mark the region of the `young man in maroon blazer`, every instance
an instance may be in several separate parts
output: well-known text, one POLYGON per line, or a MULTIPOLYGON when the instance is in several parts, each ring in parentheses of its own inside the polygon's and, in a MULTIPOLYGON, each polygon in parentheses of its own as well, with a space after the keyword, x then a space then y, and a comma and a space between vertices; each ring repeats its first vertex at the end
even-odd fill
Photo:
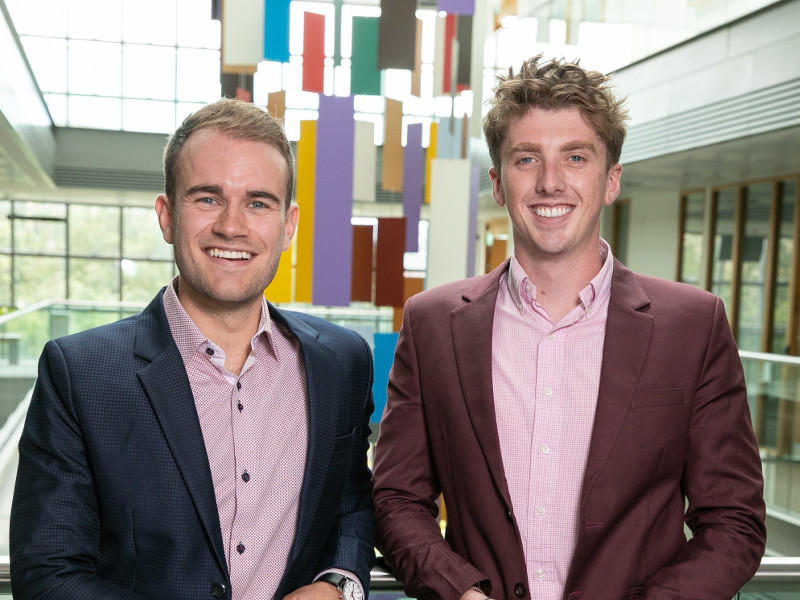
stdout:
POLYGON ((493 165, 489 171, 496 203, 507 208, 513 225, 514 253, 509 260, 488 275, 444 285, 413 297, 406 305, 375 456, 374 493, 379 547, 411 596, 423 599, 623 600, 631 598, 729 600, 757 569, 765 547, 761 463, 750 420, 742 368, 720 298, 689 286, 634 274, 615 259, 599 234, 601 210, 619 194, 626 113, 603 75, 564 61, 542 62, 538 56, 501 78, 483 125, 493 165), (436 499, 442 494, 448 512, 445 538, 438 528, 436 499))

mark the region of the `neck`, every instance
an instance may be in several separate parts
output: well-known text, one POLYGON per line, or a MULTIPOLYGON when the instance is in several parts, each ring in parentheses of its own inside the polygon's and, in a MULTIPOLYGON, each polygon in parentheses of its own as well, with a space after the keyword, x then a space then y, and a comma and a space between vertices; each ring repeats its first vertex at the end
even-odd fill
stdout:
POLYGON ((221 347, 225 353, 226 360, 225 365, 230 372, 238 374, 250 353, 252 339, 258 329, 261 318, 262 305, 260 300, 243 305, 230 306, 208 303, 199 303, 193 298, 188 298, 179 292, 178 297, 185 311, 197 327, 208 339, 221 347))
POLYGON ((579 293, 586 287, 602 268, 603 262, 602 256, 598 250, 595 259, 574 260, 566 257, 549 257, 545 259, 531 260, 516 254, 517 259, 537 291, 537 301, 548 313, 553 321, 557 323, 576 306, 580 303, 579 293))

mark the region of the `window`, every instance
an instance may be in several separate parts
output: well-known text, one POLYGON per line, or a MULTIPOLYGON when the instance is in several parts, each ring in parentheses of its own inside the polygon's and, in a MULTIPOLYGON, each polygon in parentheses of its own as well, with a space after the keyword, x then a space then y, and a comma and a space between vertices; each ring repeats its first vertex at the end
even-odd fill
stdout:
POLYGON ((195 104, 204 104, 220 98, 220 23, 212 18, 208 0, 7 0, 7 6, 55 125, 149 132, 171 132, 195 104))
POLYGON ((682 196, 681 221, 681 240, 678 274, 681 281, 709 290, 723 299, 739 349, 760 352, 799 354, 800 316, 793 309, 800 299, 800 285, 797 272, 800 264, 800 249, 795 242, 800 224, 798 213, 798 177, 776 180, 741 184, 712 191, 710 209, 705 211, 704 191, 685 192, 682 196), (710 273, 709 281, 705 284, 703 272, 710 273), (710 228, 710 236, 703 235, 710 228))
POLYGON ((145 303, 174 276, 176 271, 171 247, 162 239, 154 210, 149 207, 126 207, 102 205, 9 201, 0 201, 0 307, 25 306, 43 300, 61 299, 145 303))
POLYGON ((703 192, 694 192, 682 195, 682 228, 679 259, 680 271, 679 281, 702 288, 703 255, 705 208, 705 200, 703 192))

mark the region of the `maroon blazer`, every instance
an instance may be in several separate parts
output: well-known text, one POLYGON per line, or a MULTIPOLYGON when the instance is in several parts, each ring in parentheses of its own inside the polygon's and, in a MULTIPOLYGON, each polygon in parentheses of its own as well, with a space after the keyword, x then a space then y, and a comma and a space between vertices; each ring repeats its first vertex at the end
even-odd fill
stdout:
MULTIPOLYGON (((684 285, 635 274, 615 261, 594 427, 582 491, 579 535, 564 594, 564 600, 680 599, 729 600, 757 569, 765 547, 761 463, 750 420, 742 368, 721 300, 709 293, 684 285), (689 542, 684 533, 684 521, 694 534, 689 542)), ((389 382, 387 409, 380 426, 373 474, 378 546, 411 597, 455 599, 477 582, 495 599, 531 598, 522 546, 504 471, 495 418, 491 370, 492 324, 500 277, 508 268, 508 262, 487 275, 448 284, 419 294, 408 300, 389 382), (442 492, 448 517, 445 540, 438 529, 436 500, 442 492)))

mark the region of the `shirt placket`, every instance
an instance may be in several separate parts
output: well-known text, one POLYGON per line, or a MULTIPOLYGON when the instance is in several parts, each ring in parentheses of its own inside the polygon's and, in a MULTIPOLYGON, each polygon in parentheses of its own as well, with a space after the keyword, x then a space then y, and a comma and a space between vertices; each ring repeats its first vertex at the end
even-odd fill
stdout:
POLYGON ((558 494, 558 456, 560 449, 557 434, 561 429, 563 393, 561 386, 562 374, 558 366, 563 360, 560 342, 563 334, 551 326, 538 343, 535 395, 536 401, 536 414, 530 448, 532 479, 537 484, 531 486, 531 496, 528 505, 528 520, 534 533, 531 537, 527 555, 533 558, 530 567, 529 577, 535 589, 547 588, 556 580, 553 563, 555 537, 557 534, 555 504, 558 494))

